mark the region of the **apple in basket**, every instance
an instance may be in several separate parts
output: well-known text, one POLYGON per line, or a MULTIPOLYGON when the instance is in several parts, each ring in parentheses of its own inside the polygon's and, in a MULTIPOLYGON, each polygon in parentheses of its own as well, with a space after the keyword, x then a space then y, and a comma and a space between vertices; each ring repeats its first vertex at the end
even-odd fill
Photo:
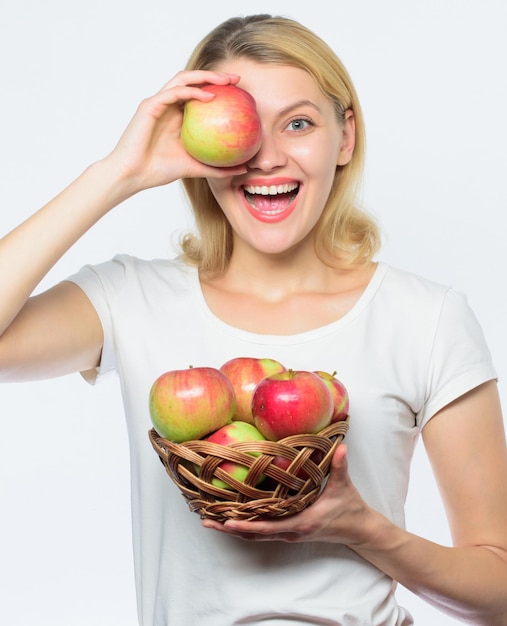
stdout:
POLYGON ((231 382, 220 370, 210 367, 190 367, 186 369, 168 371, 159 376, 152 385, 149 396, 149 410, 153 426, 160 436, 178 443, 190 440, 199 439, 220 428, 231 421, 235 408, 235 397, 231 382))
POLYGON ((265 378, 257 385, 252 398, 252 409, 255 427, 269 440, 275 441, 291 435, 299 434, 316 433, 330 424, 334 409, 333 399, 330 390, 322 378, 313 372, 298 370, 290 370, 272 375, 265 378))
MULTIPOLYGON (((271 463, 276 466, 285 471, 287 471, 291 464, 291 460, 286 457, 281 455, 276 455, 271 463)), ((310 456, 310 460, 317 465, 321 462, 324 456, 323 452, 319 450, 314 450, 310 456)), ((309 477, 308 472, 301 468, 296 472, 296 476, 306 481, 309 477)))
POLYGON ((215 97, 208 102, 195 99, 187 101, 184 107, 184 113, 181 131, 181 140, 189 155, 206 164, 218 167, 228 167, 238 165, 251 159, 259 150, 261 142, 261 125, 254 98, 246 91, 233 85, 210 85, 202 86, 203 90, 213 93, 215 97))
POLYGON ((349 394, 344 384, 340 380, 336 378, 336 372, 330 373, 323 371, 314 372, 322 378, 330 390, 333 398, 334 406, 334 410, 331 423, 344 420, 347 418, 349 411, 349 394))
MULTIPOLYGON (((265 438, 253 425, 246 422, 235 421, 226 425, 204 438, 204 440, 224 446, 228 446, 235 443, 246 442, 265 441, 265 438)), ((239 481, 244 482, 249 470, 247 466, 230 461, 225 460, 218 466, 223 470, 235 478, 239 481)), ((218 478, 214 478, 210 481, 213 485, 224 489, 233 489, 230 485, 218 478)), ((259 456, 260 452, 247 452, 253 456, 259 456)), ((265 477, 260 477, 259 483, 265 477)))
POLYGON ((258 383, 264 378, 270 375, 287 370, 279 361, 270 358, 236 357, 228 361, 221 366, 220 370, 227 375, 233 386, 236 399, 236 408, 233 419, 247 422, 253 425, 252 404, 252 399, 253 393, 258 383))

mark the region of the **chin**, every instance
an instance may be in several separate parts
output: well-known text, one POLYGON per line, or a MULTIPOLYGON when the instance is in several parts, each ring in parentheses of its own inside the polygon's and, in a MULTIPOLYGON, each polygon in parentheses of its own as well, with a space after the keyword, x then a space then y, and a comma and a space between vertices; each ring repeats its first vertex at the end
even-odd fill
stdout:
POLYGON ((260 237, 255 241, 250 242, 248 245, 258 253, 274 259, 283 259, 301 251, 309 246, 310 244, 312 252, 314 252, 314 244, 304 237, 295 240, 282 236, 277 238, 264 238, 260 237))

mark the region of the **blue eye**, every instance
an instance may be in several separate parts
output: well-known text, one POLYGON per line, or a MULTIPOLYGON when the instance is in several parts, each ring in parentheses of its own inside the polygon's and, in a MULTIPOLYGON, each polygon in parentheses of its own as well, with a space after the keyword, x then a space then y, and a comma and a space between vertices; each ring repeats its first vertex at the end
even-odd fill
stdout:
POLYGON ((295 132, 300 132, 308 129, 308 127, 313 125, 312 121, 306 118, 295 118, 288 124, 287 128, 295 132))

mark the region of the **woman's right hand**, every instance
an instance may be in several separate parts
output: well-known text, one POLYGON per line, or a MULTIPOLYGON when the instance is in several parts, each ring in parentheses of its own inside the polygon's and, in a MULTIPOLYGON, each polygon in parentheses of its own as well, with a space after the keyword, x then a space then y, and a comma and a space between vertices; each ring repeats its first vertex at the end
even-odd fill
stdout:
POLYGON ((63 254, 91 227, 107 213, 127 198, 144 189, 166 184, 184 177, 224 177, 245 172, 245 167, 231 168, 216 168, 204 165, 188 155, 180 140, 184 103, 190 99, 209 100, 214 96, 198 87, 206 83, 236 84, 239 76, 208 71, 184 71, 179 73, 155 95, 143 101, 114 149, 109 155, 93 164, 51 201, 0 240, 0 379, 14 380, 52 376, 95 367, 102 349, 102 332, 100 322, 91 304, 79 289, 68 283, 64 283, 35 298, 29 298, 36 287, 63 254))
POLYGON ((213 99, 214 95, 198 87, 206 83, 219 84, 235 84, 240 79, 237 75, 207 71, 182 71, 177 74, 156 94, 142 101, 135 114, 113 151, 106 159, 110 161, 123 180, 129 183, 129 195, 148 188, 167 184, 180 178, 193 177, 222 177, 246 171, 243 165, 233 168, 218 168, 205 165, 196 160, 187 153, 180 139, 184 103, 191 99, 206 101, 213 99))

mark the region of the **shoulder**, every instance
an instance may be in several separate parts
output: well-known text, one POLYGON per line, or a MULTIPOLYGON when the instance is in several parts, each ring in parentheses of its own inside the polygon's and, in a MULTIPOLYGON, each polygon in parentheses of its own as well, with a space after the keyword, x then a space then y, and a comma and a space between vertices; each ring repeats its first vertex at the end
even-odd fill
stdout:
POLYGON ((110 260, 100 264, 89 266, 99 273, 122 273, 126 275, 149 275, 164 274, 168 273, 173 275, 186 274, 193 272, 196 269, 185 263, 178 257, 170 259, 154 258, 156 259, 146 259, 126 254, 117 254, 110 260))
POLYGON ((109 261, 92 265, 85 265, 75 274, 67 278, 82 289, 97 308, 113 308, 128 309, 135 302, 153 303, 163 297, 186 299, 195 290, 198 283, 197 269, 183 262, 179 259, 159 259, 147 260, 124 254, 118 254, 109 261))
POLYGON ((445 307, 449 308, 468 309, 467 296, 449 284, 441 283, 423 276, 388 265, 384 265, 384 273, 379 291, 379 295, 396 304, 402 310, 413 309, 413 308, 439 311, 445 307))
POLYGON ((423 297, 425 294, 429 297, 438 297, 443 295, 453 288, 450 285, 438 282, 412 272, 390 265, 381 263, 380 265, 384 268, 384 277, 383 284, 393 290, 399 290, 413 294, 419 294, 423 297))
POLYGON ((456 326, 476 335, 480 332, 479 325, 466 295, 451 285, 438 282, 410 272, 388 265, 383 265, 384 271, 375 298, 378 312, 382 314, 385 320, 386 315, 394 319, 400 328, 417 326, 421 335, 425 332, 433 333, 442 328, 447 330, 451 327, 456 326))
POLYGON ((172 282, 184 281, 197 272, 196 268, 186 264, 178 258, 170 259, 154 259, 148 260, 126 254, 118 254, 108 261, 92 265, 85 265, 71 279, 78 283, 93 280, 101 282, 104 287, 108 286, 118 288, 122 285, 137 283, 143 283, 147 281, 161 281, 172 282))

